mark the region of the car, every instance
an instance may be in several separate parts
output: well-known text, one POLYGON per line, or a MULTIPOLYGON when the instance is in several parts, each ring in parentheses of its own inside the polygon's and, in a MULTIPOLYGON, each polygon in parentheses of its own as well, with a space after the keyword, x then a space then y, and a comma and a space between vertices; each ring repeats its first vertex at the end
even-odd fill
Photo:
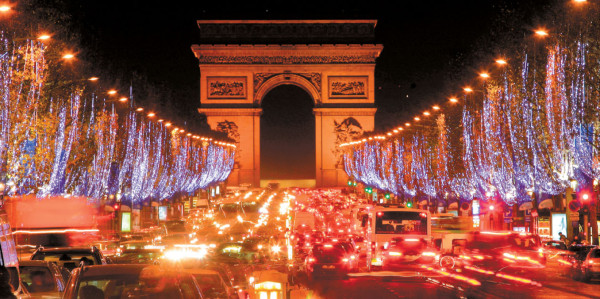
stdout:
POLYGON ((65 289, 65 283, 61 272, 56 264, 48 261, 35 261, 29 260, 27 261, 21 261, 19 265, 20 277, 23 285, 31 295, 33 297, 56 298, 60 298, 65 289))
POLYGON ((333 243, 327 243, 323 244, 315 244, 305 259, 305 266, 309 279, 313 279, 318 276, 330 275, 337 276, 341 275, 345 276, 352 268, 349 255, 343 246, 333 243))
POLYGON ((238 296, 233 288, 228 285, 219 272, 212 270, 197 268, 190 268, 192 269, 184 268, 183 272, 191 274, 196 280, 202 291, 204 298, 215 299, 229 299, 238 298, 238 296))
POLYGON ((200 287, 192 275, 161 268, 155 265, 130 265, 105 265, 83 266, 74 269, 63 296, 64 299, 88 298, 133 298, 198 299, 203 298, 200 287))
POLYGON ((421 265, 426 264, 431 265, 436 263, 439 259, 439 254, 436 249, 431 246, 425 239, 419 238, 395 238, 390 241, 388 246, 384 253, 382 263, 382 270, 386 270, 413 265, 421 265))
MULTIPOLYGON (((571 245, 568 250, 573 253, 570 256, 567 260, 570 265, 570 267, 568 271, 568 275, 575 280, 589 280, 593 272, 592 272, 589 272, 589 266, 594 264, 594 258, 590 259, 591 263, 588 262, 588 257, 592 250, 597 248, 595 246, 585 245, 576 245, 571 245), (586 270, 588 270, 589 275, 586 278, 586 270)), ((592 271, 593 271, 597 268, 591 268, 592 271)), ((593 254, 596 256, 596 253, 593 254)))
POLYGON ((35 250, 30 259, 35 260, 50 261, 55 263, 60 267, 64 267, 70 270, 78 266, 81 262, 85 262, 88 265, 96 265, 107 264, 107 261, 101 252, 97 247, 92 246, 90 247, 58 247, 48 248, 40 247, 35 250))
POLYGON ((539 236, 533 234, 521 233, 506 231, 495 231, 491 232, 474 232, 470 234, 462 252, 456 260, 456 265, 463 271, 468 271, 477 276, 486 271, 496 272, 500 270, 507 274, 524 275, 530 278, 540 279, 544 279, 545 274, 546 255, 543 250, 539 236))
POLYGON ((594 278, 600 278, 600 248, 597 247, 590 250, 586 257, 581 263, 582 281, 588 282, 594 278))
POLYGON ((357 253, 355 244, 354 243, 352 239, 348 239, 346 240, 339 240, 338 243, 341 246, 345 249, 349 258, 350 270, 350 271, 354 272, 358 271, 359 254, 357 253))

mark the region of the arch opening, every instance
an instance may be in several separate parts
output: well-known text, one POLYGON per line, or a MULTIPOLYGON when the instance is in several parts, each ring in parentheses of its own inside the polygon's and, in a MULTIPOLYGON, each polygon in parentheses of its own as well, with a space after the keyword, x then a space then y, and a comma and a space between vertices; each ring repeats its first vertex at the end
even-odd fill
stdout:
POLYGON ((294 84, 279 84, 268 91, 262 99, 261 103, 262 109, 262 115, 260 121, 260 173, 261 181, 278 180, 314 180, 316 172, 315 161, 315 117, 313 113, 314 100, 306 90, 294 84))

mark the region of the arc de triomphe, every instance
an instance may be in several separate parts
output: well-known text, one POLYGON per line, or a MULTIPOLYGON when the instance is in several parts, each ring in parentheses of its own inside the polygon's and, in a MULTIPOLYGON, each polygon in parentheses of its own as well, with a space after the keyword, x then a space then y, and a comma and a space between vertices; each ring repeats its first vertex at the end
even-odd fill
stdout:
POLYGON ((200 113, 205 114, 212 129, 226 132, 238 145, 238 162, 228 180, 231 185, 248 183, 258 187, 260 183, 260 120, 262 99, 275 87, 287 84, 295 85, 306 91, 314 100, 316 159, 316 185, 322 187, 346 185, 347 177, 343 170, 337 145, 373 129, 376 109, 374 105, 374 76, 375 62, 383 47, 373 43, 376 20, 293 20, 269 21, 253 20, 197 21, 200 32, 200 43, 191 47, 199 62, 200 74, 200 113))

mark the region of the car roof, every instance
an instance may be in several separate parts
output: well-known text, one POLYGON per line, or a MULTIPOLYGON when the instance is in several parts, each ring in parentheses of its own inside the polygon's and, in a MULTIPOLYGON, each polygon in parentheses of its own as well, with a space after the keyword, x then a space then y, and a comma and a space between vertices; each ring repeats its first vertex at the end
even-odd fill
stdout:
POLYGON ((139 275, 142 269, 151 265, 135 264, 111 264, 109 265, 96 265, 88 266, 84 267, 83 276, 87 276, 108 275, 106 274, 113 275, 139 275))
POLYGON ((69 253, 67 252, 75 253, 79 253, 92 252, 94 248, 90 247, 58 247, 46 248, 42 247, 38 249, 38 251, 43 252, 48 252, 53 253, 51 252, 62 253, 69 253))
POLYGON ((48 267, 53 263, 49 261, 37 260, 21 260, 23 261, 19 261, 19 267, 24 266, 28 267, 33 266, 44 267, 48 267))

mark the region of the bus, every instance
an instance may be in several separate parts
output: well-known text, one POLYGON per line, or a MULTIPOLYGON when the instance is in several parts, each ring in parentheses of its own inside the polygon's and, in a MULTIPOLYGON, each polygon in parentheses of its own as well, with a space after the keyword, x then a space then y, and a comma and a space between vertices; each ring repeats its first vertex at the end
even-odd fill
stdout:
POLYGON ((413 240, 418 240, 430 244, 432 240, 431 237, 431 218, 429 210, 380 206, 375 206, 367 213, 363 215, 361 226, 362 226, 365 233, 365 241, 370 243, 367 252, 367 265, 370 271, 381 269, 383 264, 384 254, 391 241, 401 238, 413 240))

